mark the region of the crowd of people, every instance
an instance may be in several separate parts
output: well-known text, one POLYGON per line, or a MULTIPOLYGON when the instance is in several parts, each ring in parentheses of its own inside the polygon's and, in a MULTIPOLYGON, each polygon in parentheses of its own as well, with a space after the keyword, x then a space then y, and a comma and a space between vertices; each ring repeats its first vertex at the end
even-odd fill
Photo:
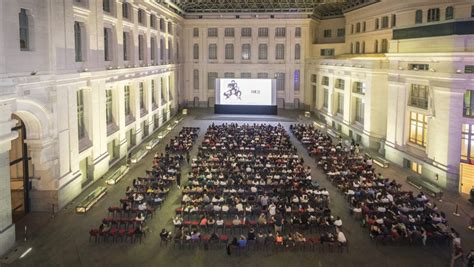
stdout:
POLYGON ((192 148, 194 143, 198 136, 199 132, 199 127, 183 127, 179 134, 175 137, 171 139, 170 143, 166 145, 165 150, 166 152, 175 153, 189 153, 189 152, 192 148))
MULTIPOLYGON (((113 206, 108 208, 109 213, 109 217, 104 218, 98 229, 92 229, 89 234, 97 240, 101 238, 105 240, 110 239, 115 240, 119 237, 122 241, 128 238, 132 241, 136 239, 141 240, 145 236, 148 229, 147 222, 153 215, 155 209, 161 206, 174 182, 180 180, 181 174, 181 169, 184 159, 183 154, 173 154, 169 152, 159 153, 154 154, 152 169, 146 171, 146 176, 133 179, 131 186, 127 186, 124 197, 120 201, 121 206, 113 206)), ((184 128, 172 139, 167 147, 175 147, 174 144, 186 144, 186 152, 190 149, 196 139, 199 128, 182 127, 184 128)))
POLYGON ((399 242, 406 241, 410 243, 420 242, 424 245, 429 241, 437 242, 449 240, 453 236, 459 235, 453 229, 448 227, 445 214, 439 210, 436 204, 431 203, 422 192, 416 194, 410 191, 402 190, 401 185, 394 180, 391 180, 376 172, 371 159, 359 153, 358 146, 353 140, 350 144, 344 144, 341 139, 334 143, 330 136, 311 125, 296 124, 289 127, 293 133, 307 149, 310 155, 314 156, 319 167, 324 170, 328 178, 345 196, 349 202, 354 217, 360 219, 365 226, 369 229, 369 233, 372 238, 384 242, 399 242))
POLYGON ((172 220, 177 229, 175 239, 186 242, 201 238, 201 232, 212 233, 204 239, 209 240, 219 238, 219 228, 221 234, 238 232, 247 234, 233 240, 229 243, 228 252, 238 238, 239 247, 249 240, 272 240, 272 244, 288 246, 307 241, 304 233, 316 229, 321 230, 321 241, 332 242, 339 240, 346 242, 344 234, 337 230, 337 224, 342 225, 340 218, 334 218, 329 208, 329 192, 312 179, 310 167, 304 165, 303 159, 296 154, 296 150, 284 128, 280 125, 275 126, 263 124, 248 125, 226 124, 219 125, 211 124, 206 132, 196 158, 192 160, 191 170, 188 174, 188 180, 182 191, 181 207, 176 210, 177 216, 172 220))

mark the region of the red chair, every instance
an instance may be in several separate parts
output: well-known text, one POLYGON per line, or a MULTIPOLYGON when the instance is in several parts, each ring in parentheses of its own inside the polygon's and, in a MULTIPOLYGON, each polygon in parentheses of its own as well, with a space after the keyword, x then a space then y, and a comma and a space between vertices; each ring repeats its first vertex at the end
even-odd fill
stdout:
POLYGON ((121 241, 122 243, 126 237, 127 230, 124 228, 120 228, 118 231, 118 237, 120 237, 121 241))
POLYGON ((111 228, 107 235, 107 239, 109 237, 111 237, 113 242, 117 241, 116 240, 117 235, 118 231, 118 229, 114 227, 112 228, 111 228))
POLYGON ((228 241, 228 236, 224 234, 220 236, 219 239, 220 243, 226 245, 228 241))
POLYGON ((95 242, 99 241, 98 240, 99 234, 99 230, 97 229, 91 229, 89 232, 90 236, 89 237, 89 243, 93 237, 94 239, 95 237, 95 242))
POLYGON ((135 233, 135 228, 130 228, 128 231, 126 238, 125 242, 126 240, 127 242, 127 238, 130 238, 131 243, 135 242, 134 241, 135 233))

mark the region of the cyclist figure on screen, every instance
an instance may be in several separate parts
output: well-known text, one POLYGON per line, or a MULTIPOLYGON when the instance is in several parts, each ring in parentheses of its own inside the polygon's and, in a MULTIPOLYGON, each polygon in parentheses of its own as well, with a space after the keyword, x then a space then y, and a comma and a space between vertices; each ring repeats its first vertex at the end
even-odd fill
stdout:
POLYGON ((241 98, 241 92, 235 80, 233 80, 226 86, 230 89, 223 93, 226 98, 227 99, 234 95, 240 100, 241 98))

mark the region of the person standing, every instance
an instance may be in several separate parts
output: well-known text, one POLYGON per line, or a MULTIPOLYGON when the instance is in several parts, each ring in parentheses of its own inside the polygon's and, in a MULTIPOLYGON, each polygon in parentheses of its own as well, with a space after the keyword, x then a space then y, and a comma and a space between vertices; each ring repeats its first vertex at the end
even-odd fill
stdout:
POLYGON ((189 165, 190 162, 190 155, 189 151, 186 151, 186 160, 189 165))
POLYGON ((180 188, 181 182, 181 174, 182 173, 178 172, 176 174, 176 180, 177 186, 180 190, 181 186, 180 188))

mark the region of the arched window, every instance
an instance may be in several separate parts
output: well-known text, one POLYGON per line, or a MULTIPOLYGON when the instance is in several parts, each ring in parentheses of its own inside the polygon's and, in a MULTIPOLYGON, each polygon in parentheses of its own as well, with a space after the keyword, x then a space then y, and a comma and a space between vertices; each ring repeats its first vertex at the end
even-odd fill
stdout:
POLYGON ((296 44, 295 47, 295 60, 300 60, 301 54, 300 56, 301 52, 300 44, 296 44))
POLYGON ((27 12, 27 10, 22 8, 20 11, 19 16, 19 26, 20 44, 20 48, 22 51, 26 51, 30 50, 29 29, 29 20, 27 12))
POLYGON ((452 6, 448 6, 447 8, 446 6, 445 15, 445 19, 448 20, 454 19, 454 10, 452 6))
POLYGON ((415 24, 419 24, 423 23, 423 11, 421 10, 416 10, 415 17, 415 24))

